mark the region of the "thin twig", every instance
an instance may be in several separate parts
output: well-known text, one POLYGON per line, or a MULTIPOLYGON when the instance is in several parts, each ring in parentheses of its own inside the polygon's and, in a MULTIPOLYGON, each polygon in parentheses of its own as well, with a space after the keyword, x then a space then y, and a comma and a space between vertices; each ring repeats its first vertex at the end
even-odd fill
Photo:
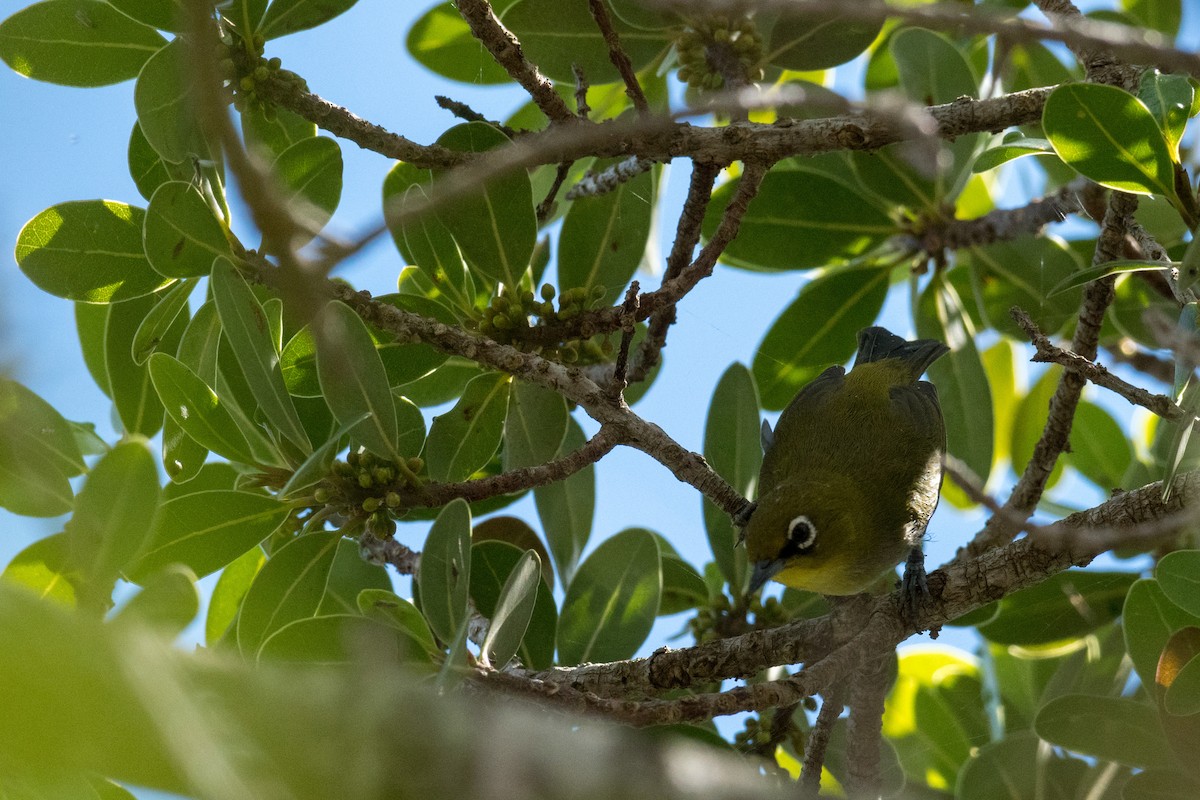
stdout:
POLYGON ((625 92, 639 114, 649 114, 649 105, 638 80, 630 59, 620 42, 619 36, 613 25, 604 0, 588 0, 591 14, 606 43, 610 60, 618 71, 625 86, 625 92))
POLYGON ((610 395, 615 399, 620 398, 628 384, 627 377, 627 369, 629 352, 635 330, 635 320, 639 302, 638 296, 639 288, 639 281, 633 280, 628 287, 622 307, 625 312, 625 320, 614 366, 613 376, 609 390, 610 395))
POLYGON ((553 214, 557 205, 556 198, 570 170, 571 162, 562 162, 557 167, 554 181, 542 202, 538 206, 535 212, 539 225, 545 223, 553 214))
POLYGON ((449 111, 457 117, 469 122, 474 121, 483 122, 493 126, 510 138, 516 135, 516 131, 512 128, 494 120, 490 120, 482 114, 474 110, 467 104, 442 95, 435 95, 435 101, 439 107, 449 111))
POLYGON ((820 710, 814 725, 807 737, 800 776, 800 796, 805 799, 819 797, 821 773, 825 763, 826 753, 834 725, 844 709, 844 682, 838 681, 825 693, 820 710))

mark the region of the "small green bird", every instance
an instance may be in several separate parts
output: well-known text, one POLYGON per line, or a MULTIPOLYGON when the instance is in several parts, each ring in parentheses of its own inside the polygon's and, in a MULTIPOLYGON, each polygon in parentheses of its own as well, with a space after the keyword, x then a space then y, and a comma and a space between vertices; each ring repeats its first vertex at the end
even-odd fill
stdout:
POLYGON ((758 502, 745 527, 745 542, 753 570, 749 588, 752 593, 772 578, 791 587, 832 595, 850 595, 866 590, 907 556, 904 584, 910 604, 926 591, 922 543, 926 526, 937 505, 942 476, 946 433, 935 386, 919 378, 930 364, 949 350, 943 343, 932 340, 907 341, 879 326, 860 330, 855 365, 848 374, 842 366, 832 366, 801 389, 780 417, 774 433, 765 421, 761 432, 764 455, 758 485, 758 502))

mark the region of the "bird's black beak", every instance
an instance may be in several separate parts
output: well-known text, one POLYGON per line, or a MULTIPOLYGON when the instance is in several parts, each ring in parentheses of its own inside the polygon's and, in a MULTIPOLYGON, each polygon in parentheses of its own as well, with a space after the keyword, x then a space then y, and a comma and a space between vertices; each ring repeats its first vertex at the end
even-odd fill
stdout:
POLYGON ((751 596, 755 593, 769 580, 782 570, 785 563, 783 559, 775 559, 758 561, 754 563, 749 585, 748 592, 751 596))

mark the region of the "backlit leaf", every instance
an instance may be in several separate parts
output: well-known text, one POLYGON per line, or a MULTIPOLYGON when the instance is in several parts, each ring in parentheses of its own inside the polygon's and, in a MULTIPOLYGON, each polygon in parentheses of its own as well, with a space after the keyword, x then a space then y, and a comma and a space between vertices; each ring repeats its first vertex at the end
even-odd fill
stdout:
MULTIPOLYGON (((751 372, 740 364, 732 364, 721 376, 709 405, 704 437, 703 455, 711 467, 744 497, 752 496, 762 459, 760 415, 757 389, 751 372)), ((735 593, 744 587, 747 575, 745 548, 736 548, 737 532, 728 514, 720 510, 709 499, 703 498, 703 516, 710 546, 716 562, 735 593)))
POLYGON ((464 480, 488 463, 499 447, 509 400, 509 376, 496 373, 488 373, 471 380, 453 408, 433 419, 425 449, 425 457, 430 475, 434 480, 451 482, 464 480))
POLYGON ((215 257, 230 257, 230 247, 222 224, 217 218, 209 205, 191 183, 182 181, 169 181, 157 187, 150 201, 143 225, 144 249, 151 266, 161 275, 178 278, 209 275, 215 257))
POLYGON ((466 619, 471 575, 471 514, 466 502, 461 499, 456 499, 443 508, 432 526, 424 544, 416 578, 420 592, 421 608, 434 634, 443 642, 452 642, 456 632, 466 619))
POLYGON ((319 532, 301 536, 289 542, 273 554, 258 572, 244 598, 237 625, 237 641, 242 654, 252 659, 257 653, 262 644, 271 634, 295 620, 314 616, 320 604, 341 536, 339 532, 319 532))
MULTIPOLYGON (((594 517, 596 482, 594 465, 588 465, 565 479, 548 485, 534 488, 534 495, 539 518, 560 578, 564 585, 570 582, 581 554, 589 539, 594 517)), ((582 447, 586 441, 583 431, 574 419, 568 419, 568 427, 556 457, 561 457, 582 447)))

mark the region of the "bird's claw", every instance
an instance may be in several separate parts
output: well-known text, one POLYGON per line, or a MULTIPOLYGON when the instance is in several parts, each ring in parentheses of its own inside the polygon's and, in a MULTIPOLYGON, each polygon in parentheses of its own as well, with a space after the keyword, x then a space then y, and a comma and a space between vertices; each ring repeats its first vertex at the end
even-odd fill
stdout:
POLYGON ((909 553, 901 583, 901 596, 902 612, 906 620, 915 627, 923 604, 930 596, 922 548, 914 547, 909 553))

